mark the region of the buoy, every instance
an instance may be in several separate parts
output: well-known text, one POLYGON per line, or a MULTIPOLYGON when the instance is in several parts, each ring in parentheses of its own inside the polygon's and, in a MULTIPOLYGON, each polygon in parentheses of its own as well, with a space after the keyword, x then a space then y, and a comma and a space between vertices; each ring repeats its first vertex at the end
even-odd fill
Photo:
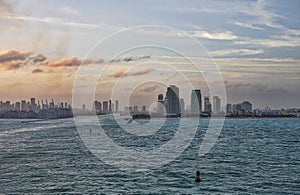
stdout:
POLYGON ((200 171, 198 169, 196 172, 195 182, 201 182, 200 173, 200 171))

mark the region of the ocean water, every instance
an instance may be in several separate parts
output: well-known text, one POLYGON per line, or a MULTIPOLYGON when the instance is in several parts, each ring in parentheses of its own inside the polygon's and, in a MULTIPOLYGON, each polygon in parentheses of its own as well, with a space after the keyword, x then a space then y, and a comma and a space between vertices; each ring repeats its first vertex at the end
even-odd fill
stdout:
MULTIPOLYGON (((187 148, 173 161, 156 169, 133 172, 121 170, 100 160, 90 152, 81 139, 78 133, 73 119, 47 120, 43 121, 29 120, 18 120, 0 119, 0 193, 7 193, 131 193, 172 194, 176 193, 193 194, 213 193, 218 194, 222 193, 239 194, 300 194, 300 118, 272 119, 252 119, 227 119, 216 143, 207 155, 199 157, 199 146, 204 136, 208 123, 208 119, 201 119, 196 135, 187 148), (198 184, 194 182, 196 167, 200 167, 202 182, 198 184)), ((155 147, 159 147, 174 136, 178 120, 171 119, 166 122, 162 129, 146 136, 134 136, 130 133, 123 131, 107 117, 99 117, 105 131, 116 143, 123 147, 144 150, 155 147)), ((128 124, 128 128, 135 128, 134 124, 128 124)))

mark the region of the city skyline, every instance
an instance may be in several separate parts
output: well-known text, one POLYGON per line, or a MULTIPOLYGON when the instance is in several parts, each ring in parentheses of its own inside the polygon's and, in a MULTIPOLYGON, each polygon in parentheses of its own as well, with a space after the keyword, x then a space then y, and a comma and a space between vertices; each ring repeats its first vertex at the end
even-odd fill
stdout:
MULTIPOLYGON (((9 99, 13 101, 34 96, 39 99, 50 97, 60 100, 71 102, 72 98, 72 91, 76 72, 81 64, 90 67, 90 77, 100 75, 93 75, 93 69, 111 62, 96 90, 96 96, 105 99, 109 99, 114 85, 120 77, 128 80, 129 86, 146 78, 157 80, 161 77, 165 79, 178 76, 177 72, 171 71, 168 66, 159 66, 163 64, 173 65, 191 80, 193 85, 203 89, 203 94, 208 94, 204 88, 206 84, 200 76, 206 72, 205 66, 197 78, 193 69, 186 67, 187 63, 181 58, 166 51, 155 52, 150 48, 139 51, 133 51, 117 57, 113 56, 113 43, 104 50, 97 50, 87 55, 92 47, 99 41, 117 31, 140 25, 154 25, 169 26, 182 32, 177 34, 172 30, 157 31, 153 30, 143 31, 137 31, 132 34, 125 34, 122 40, 116 42, 120 47, 129 48, 131 43, 138 39, 144 40, 157 35, 163 41, 167 41, 171 49, 175 44, 179 44, 186 52, 186 56, 200 64, 205 62, 206 57, 212 56, 221 72, 226 89, 228 102, 237 102, 243 99, 251 99, 257 107, 300 107, 299 99, 300 95, 299 81, 300 63, 299 53, 300 37, 300 22, 294 18, 300 18, 298 10, 299 1, 290 1, 286 5, 278 1, 245 1, 241 2, 205 1, 193 1, 182 6, 182 3, 162 1, 159 7, 147 1, 143 3, 114 1, 104 2, 93 1, 89 3, 82 1, 56 1, 46 2, 41 5, 32 0, 24 1, 11 1, 2 0, 0 4, 0 42, 0 76, 1 80, 0 99, 9 99), (208 53, 204 54, 193 49, 190 44, 182 40, 183 34, 187 34, 197 40, 207 49, 208 53), (129 65, 144 63, 149 65, 138 69, 127 69, 129 65), (134 5, 137 9, 131 10, 134 5), (98 11, 98 7, 104 8, 98 11)), ((157 85, 140 90, 155 93, 162 93, 157 85)), ((189 92, 184 92, 184 101, 188 101, 189 92)), ((124 88, 120 92, 125 93, 129 90, 124 88)), ((178 83, 173 83, 179 86, 182 80, 178 79, 178 83)), ((119 101, 125 102, 122 96, 119 101)))

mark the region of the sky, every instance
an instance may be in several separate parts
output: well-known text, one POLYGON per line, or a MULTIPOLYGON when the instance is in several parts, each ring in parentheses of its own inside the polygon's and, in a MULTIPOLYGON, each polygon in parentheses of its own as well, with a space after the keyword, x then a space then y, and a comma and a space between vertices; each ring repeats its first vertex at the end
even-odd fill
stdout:
MULTIPOLYGON (((225 85, 227 102, 236 103, 249 99, 254 107, 279 109, 285 107, 300 107, 300 11, 300 2, 296 0, 284 1, 253 1, 169 1, 165 0, 155 1, 146 0, 118 1, 90 1, 78 0, 74 1, 60 0, 44 1, 30 0, 16 1, 0 0, 0 100, 8 100, 15 101, 32 97, 40 99, 52 99, 71 102, 76 88, 76 94, 83 97, 93 89, 97 100, 120 99, 121 105, 135 104, 151 106, 158 93, 165 93, 167 85, 175 84, 180 87, 181 95, 188 106, 191 88, 200 88, 203 95, 211 95, 212 84, 225 85), (80 84, 79 88, 73 87, 76 83, 80 84), (211 75, 208 83, 206 75, 211 75)), ((82 98, 82 104, 86 101, 82 98)))

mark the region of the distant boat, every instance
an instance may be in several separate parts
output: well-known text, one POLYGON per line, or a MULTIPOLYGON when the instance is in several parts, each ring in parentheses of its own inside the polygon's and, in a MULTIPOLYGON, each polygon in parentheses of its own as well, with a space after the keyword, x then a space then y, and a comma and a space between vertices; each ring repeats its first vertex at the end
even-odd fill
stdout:
POLYGON ((126 124, 128 124, 132 123, 133 119, 131 117, 127 122, 126 124))

